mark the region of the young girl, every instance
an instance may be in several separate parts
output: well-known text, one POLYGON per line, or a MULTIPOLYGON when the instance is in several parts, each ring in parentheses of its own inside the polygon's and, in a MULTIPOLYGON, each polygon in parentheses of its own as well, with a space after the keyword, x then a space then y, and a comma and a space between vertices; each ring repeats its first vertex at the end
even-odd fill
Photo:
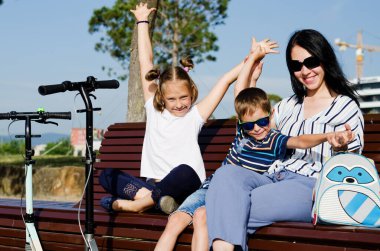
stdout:
POLYGON ((176 202, 181 202, 199 187, 205 178, 205 170, 198 142, 198 135, 203 125, 215 109, 230 85, 236 78, 243 64, 241 63, 225 74, 216 84, 207 96, 199 104, 194 105, 197 98, 197 88, 188 74, 188 69, 193 67, 191 60, 182 61, 185 67, 171 67, 161 72, 153 67, 153 54, 148 31, 148 15, 156 9, 148 9, 146 4, 140 3, 133 12, 137 20, 138 32, 138 45, 141 76, 147 117, 141 164, 141 176, 147 178, 147 183, 129 175, 113 169, 105 170, 100 177, 100 183, 112 196, 101 199, 101 205, 108 210, 142 212, 156 205, 165 213, 170 213, 176 209, 176 202))

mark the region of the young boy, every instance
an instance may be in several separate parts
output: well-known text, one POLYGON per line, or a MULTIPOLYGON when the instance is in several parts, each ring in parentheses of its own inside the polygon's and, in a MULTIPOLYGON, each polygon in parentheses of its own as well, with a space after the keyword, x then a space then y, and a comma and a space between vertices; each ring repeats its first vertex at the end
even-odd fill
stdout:
MULTIPOLYGON (((308 135, 303 135, 295 137, 290 137, 282 134, 278 131, 271 128, 271 107, 270 102, 265 92, 259 88, 251 87, 242 90, 238 88, 244 85, 240 82, 244 81, 248 84, 251 79, 251 86, 255 86, 256 81, 261 73, 262 63, 257 64, 261 59, 255 58, 255 51, 265 49, 258 43, 253 40, 252 46, 254 52, 248 57, 244 66, 239 75, 235 89, 235 108, 238 118, 236 135, 225 159, 223 165, 229 164, 238 168, 245 168, 260 173, 264 173, 276 160, 285 158, 287 149, 294 149, 296 148, 305 149, 313 147, 328 140, 328 138, 334 136, 335 133, 308 135)), ((208 187, 213 175, 211 175, 202 185, 200 189, 195 192, 186 199, 175 212, 170 215, 167 225, 156 246, 155 250, 170 250, 174 248, 177 237, 192 221, 194 230, 192 244, 192 250, 208 250, 208 245, 205 204, 205 198, 208 187)), ((348 127, 347 130, 339 133, 351 138, 353 137, 351 130, 348 127)))

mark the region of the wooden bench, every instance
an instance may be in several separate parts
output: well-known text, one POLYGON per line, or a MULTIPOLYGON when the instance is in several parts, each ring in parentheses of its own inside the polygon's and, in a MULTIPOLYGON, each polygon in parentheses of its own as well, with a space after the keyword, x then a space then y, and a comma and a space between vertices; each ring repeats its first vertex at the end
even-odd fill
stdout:
MULTIPOLYGON (((107 195, 99 184, 98 177, 102 170, 109 168, 117 168, 136 176, 139 176, 141 153, 145 127, 145 123, 117 123, 110 126, 105 134, 95 167, 94 178, 94 201, 95 237, 99 250, 153 250, 167 222, 167 216, 153 210, 141 214, 124 212, 115 214, 109 214, 99 206, 99 199, 107 195)), ((280 222, 262 228, 249 238, 249 248, 257 250, 374 250, 380 250, 380 229, 348 226, 314 226, 310 223, 280 222)), ((77 218, 77 207, 72 203, 56 203, 36 202, 34 206, 38 231, 44 250, 83 250, 84 244, 79 229, 77 218)), ((231 142, 235 135, 235 122, 231 120, 212 120, 205 125, 199 137, 199 141, 208 176, 218 168, 225 157, 231 142)), ((20 215, 19 201, 0 199, 0 250, 23 250, 25 242, 25 227, 20 215)), ((365 115, 365 142, 364 155, 374 160, 378 170, 380 170, 380 115, 365 115)), ((176 250, 190 250, 192 233, 191 225, 180 236, 177 243, 176 250)), ((81 221, 83 229, 84 219, 84 206, 82 205, 81 221)))

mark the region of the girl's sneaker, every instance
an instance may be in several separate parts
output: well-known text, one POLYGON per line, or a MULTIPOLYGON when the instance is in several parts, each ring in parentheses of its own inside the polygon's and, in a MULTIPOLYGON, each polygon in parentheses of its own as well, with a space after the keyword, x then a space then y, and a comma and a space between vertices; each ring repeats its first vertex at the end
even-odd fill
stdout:
POLYGON ((109 196, 101 198, 100 203, 101 206, 105 209, 106 209, 106 211, 110 213, 114 213, 115 212, 112 207, 113 202, 117 200, 118 198, 119 200, 119 198, 112 196, 109 196))

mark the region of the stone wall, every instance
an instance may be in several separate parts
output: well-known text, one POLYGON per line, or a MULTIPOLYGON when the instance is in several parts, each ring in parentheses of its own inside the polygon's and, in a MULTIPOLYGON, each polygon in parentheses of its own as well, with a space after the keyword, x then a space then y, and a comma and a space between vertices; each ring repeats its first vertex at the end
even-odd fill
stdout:
MULTIPOLYGON (((63 167, 45 167, 33 168, 33 193, 34 199, 61 201, 78 201, 82 195, 85 179, 84 167, 72 166, 65 166, 63 167)), ((22 193, 25 198, 24 183, 25 185, 25 174, 24 167, 10 166, 0 166, 0 171, 1 175, 0 180, 0 196, 15 198, 20 198, 22 193)))

